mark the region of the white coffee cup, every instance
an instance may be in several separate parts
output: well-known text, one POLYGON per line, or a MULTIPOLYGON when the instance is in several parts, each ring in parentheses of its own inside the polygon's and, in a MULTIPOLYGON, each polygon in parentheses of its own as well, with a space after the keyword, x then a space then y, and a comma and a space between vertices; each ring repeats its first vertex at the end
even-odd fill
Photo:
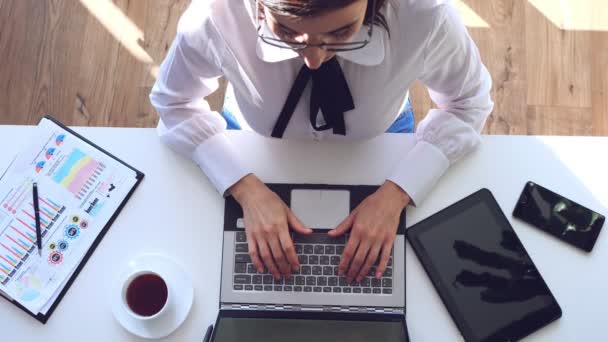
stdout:
MULTIPOLYGON (((161 316, 166 313, 172 299, 169 284, 165 278, 158 273, 151 270, 138 270, 125 277, 125 281, 123 283, 121 297, 123 306, 126 312, 134 318, 138 320, 147 321, 159 318, 161 316), (136 312, 130 305, 137 305, 137 303, 129 303, 128 296, 129 288, 135 281, 139 281, 139 287, 157 292, 165 292, 158 288, 154 289, 154 287, 149 284, 152 279, 160 285, 156 277, 160 278, 166 289, 166 300, 160 309, 151 315, 143 315, 136 312), (148 275, 154 276, 151 278, 139 278, 148 275), (149 281, 146 287, 146 281, 149 281)), ((133 288, 131 291, 142 291, 142 289, 133 288)), ((140 292, 138 300, 141 300, 142 295, 140 292)), ((154 300, 152 297, 150 300, 154 300)))

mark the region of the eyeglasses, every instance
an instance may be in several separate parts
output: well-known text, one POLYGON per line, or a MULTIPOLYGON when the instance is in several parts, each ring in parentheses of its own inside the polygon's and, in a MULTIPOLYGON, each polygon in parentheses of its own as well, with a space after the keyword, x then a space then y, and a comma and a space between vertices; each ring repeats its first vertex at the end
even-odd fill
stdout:
MULTIPOLYGON (((264 43, 277 47, 299 51, 311 47, 315 47, 334 52, 358 50, 368 45, 371 40, 373 32, 373 21, 375 17, 375 0, 369 0, 373 1, 372 8, 372 14, 368 31, 368 37, 362 41, 339 43, 332 43, 310 44, 300 42, 288 41, 276 38, 266 36, 261 32, 262 24, 258 22, 257 30, 258 36, 264 43)), ((259 4, 256 0, 256 17, 258 21, 260 20, 259 11, 259 4)))

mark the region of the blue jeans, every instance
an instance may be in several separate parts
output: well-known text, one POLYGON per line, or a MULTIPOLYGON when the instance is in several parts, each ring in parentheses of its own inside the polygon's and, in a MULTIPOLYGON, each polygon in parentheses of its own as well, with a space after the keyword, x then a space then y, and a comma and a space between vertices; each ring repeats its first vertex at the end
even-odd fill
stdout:
POLYGON ((408 98, 406 105, 402 112, 399 115, 394 122, 386 131, 386 133, 413 133, 415 128, 415 119, 413 110, 410 99, 408 98))
MULTIPOLYGON (((415 120, 413 110, 411 106, 410 99, 408 98, 405 108, 399 115, 391 126, 386 131, 386 133, 414 133, 415 120)), ((227 122, 227 129, 236 130, 242 129, 232 112, 233 108, 238 108, 231 98, 226 97, 223 110, 222 110, 221 114, 227 122)))

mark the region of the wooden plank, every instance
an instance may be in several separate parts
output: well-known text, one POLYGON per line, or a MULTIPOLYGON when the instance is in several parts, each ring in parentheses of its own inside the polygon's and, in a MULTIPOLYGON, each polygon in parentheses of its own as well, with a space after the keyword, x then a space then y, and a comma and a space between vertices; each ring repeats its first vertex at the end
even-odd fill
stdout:
POLYGON ((591 67, 593 71, 592 78, 592 101, 593 123, 593 135, 602 136, 608 136, 608 31, 599 31, 592 34, 592 45, 594 49, 593 57, 591 67))
POLYGON ((6 27, 1 27, 0 50, 8 54, 0 56, 5 61, 0 68, 7 67, 0 74, 5 75, 0 84, 0 89, 5 90, 0 97, 1 122, 15 124, 36 124, 42 115, 47 113, 55 115, 62 120, 66 120, 65 111, 69 90, 73 83, 74 72, 71 62, 81 53, 78 44, 83 33, 80 29, 86 17, 83 12, 78 12, 76 1, 45 1, 25 0, 23 1, 4 1, 1 13, 7 15, 6 21, 3 17, 0 23, 6 23, 6 27), (73 13, 70 17, 63 13, 73 13))
POLYGON ((576 136, 588 136, 593 134, 593 114, 591 108, 554 107, 543 106, 528 106, 527 115, 528 132, 525 134, 536 135, 529 132, 550 132, 551 135, 576 136))
POLYGON ((38 50, 36 54, 37 59, 34 67, 35 77, 32 86, 33 90, 30 105, 28 112, 28 123, 34 123, 40 117, 46 113, 53 111, 53 107, 57 103, 54 92, 56 88, 52 86, 52 82, 56 81, 52 74, 55 69, 55 63, 57 60, 55 54, 57 42, 56 32, 58 27, 59 17, 59 12, 63 6, 61 3, 48 1, 42 6, 35 5, 32 1, 29 1, 32 12, 40 11, 40 20, 37 25, 39 30, 39 35, 34 36, 36 40, 40 42, 38 50))
MULTIPOLYGON (((113 87, 116 73, 124 73, 129 71, 116 69, 119 48, 119 44, 114 37, 110 34, 101 21, 87 10, 86 23, 83 29, 84 33, 81 54, 78 60, 72 62, 77 63, 80 76, 76 82, 77 86, 72 111, 72 123, 76 125, 93 126, 104 126, 110 123, 108 116, 114 95, 113 87)), ((113 20, 105 11, 96 14, 108 20, 113 20)))
POLYGON ((32 7, 32 1, 14 1, 4 0, 0 14, 0 65, 0 124, 27 124, 30 119, 30 110, 33 93, 33 87, 37 74, 37 68, 39 57, 39 46, 41 45, 45 10, 40 5, 32 7), (31 22, 22 19, 29 16, 31 22))
POLYGON ((512 0, 490 1, 477 0, 465 2, 488 23, 490 29, 476 28, 470 29, 471 36, 478 46, 482 60, 493 78, 493 84, 491 96, 495 104, 494 110, 489 117, 483 132, 487 134, 523 134, 527 128, 525 116, 526 96, 525 92, 527 81, 524 38, 526 31, 526 23, 524 19, 524 0, 512 0))
POLYGON ((112 101, 107 108, 106 116, 107 120, 106 124, 110 126, 131 127, 148 127, 154 125, 156 116, 148 104, 146 83, 148 71, 157 62, 147 59, 147 53, 143 47, 143 33, 139 35, 145 24, 147 12, 149 3, 153 7, 156 1, 121 1, 117 3, 122 13, 121 18, 129 20, 132 24, 125 27, 130 32, 124 32, 117 50, 115 70, 112 87, 112 101))
MULTIPOLYGON (((526 36, 527 72, 529 76, 527 93, 528 97, 528 104, 546 106, 562 106, 584 108, 591 108, 591 54, 593 49, 590 41, 591 34, 587 31, 568 31, 562 29, 549 20, 551 7, 541 7, 546 13, 541 13, 538 8, 526 2, 525 11, 525 19, 527 27, 526 36)), ((554 1, 553 6, 560 6, 560 1, 554 1)))
MULTIPOLYGON (((38 73, 43 82, 36 81, 34 88, 46 95, 44 102, 40 102, 37 108, 32 105, 32 114, 36 116, 36 120, 30 124, 36 123, 42 114, 52 114, 61 121, 72 122, 72 114, 71 110, 77 88, 77 81, 79 77, 78 64, 73 62, 78 60, 82 53, 82 43, 86 21, 86 11, 78 2, 79 1, 50 1, 47 16, 48 23, 45 28, 45 34, 43 38, 43 44, 49 46, 40 54, 40 64, 48 64, 48 68, 41 68, 38 73), (68 12, 72 15, 64 15, 68 12), (48 80, 48 87, 45 86, 48 80)), ((34 95, 33 104, 43 98, 34 95)))

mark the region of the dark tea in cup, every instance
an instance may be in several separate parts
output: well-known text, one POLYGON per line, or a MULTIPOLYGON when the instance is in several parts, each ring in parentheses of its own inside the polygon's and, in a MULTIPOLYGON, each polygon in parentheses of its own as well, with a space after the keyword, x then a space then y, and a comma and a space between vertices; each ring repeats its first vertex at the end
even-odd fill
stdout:
POLYGON ((128 285, 125 298, 128 306, 135 314, 144 317, 149 317, 158 314, 166 305, 168 298, 168 288, 164 279, 156 273, 152 273, 143 273, 135 276, 128 285))

